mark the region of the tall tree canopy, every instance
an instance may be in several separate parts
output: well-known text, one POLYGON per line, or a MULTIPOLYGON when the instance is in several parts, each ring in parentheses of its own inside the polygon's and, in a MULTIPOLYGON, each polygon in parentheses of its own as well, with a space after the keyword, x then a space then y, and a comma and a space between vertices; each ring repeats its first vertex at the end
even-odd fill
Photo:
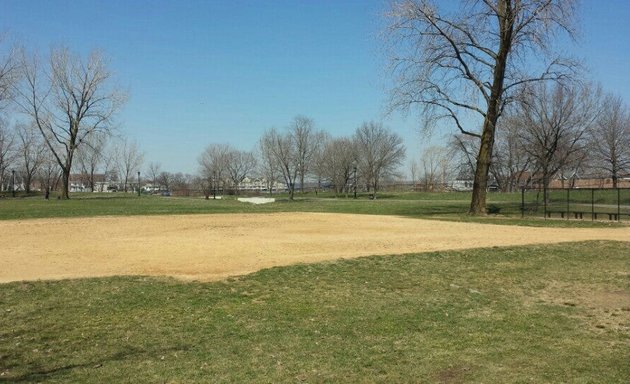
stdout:
POLYGON ((576 0, 482 0, 462 1, 458 11, 450 12, 439 9, 431 0, 401 0, 393 3, 388 16, 387 38, 391 51, 391 63, 396 85, 392 93, 392 109, 406 109, 418 105, 429 122, 447 118, 461 133, 475 137, 480 141, 477 157, 472 200, 470 207, 470 214, 485 214, 488 174, 492 158, 497 122, 506 105, 512 100, 521 86, 528 83, 562 79, 571 75, 576 63, 554 54, 551 43, 560 30, 572 35, 576 0))

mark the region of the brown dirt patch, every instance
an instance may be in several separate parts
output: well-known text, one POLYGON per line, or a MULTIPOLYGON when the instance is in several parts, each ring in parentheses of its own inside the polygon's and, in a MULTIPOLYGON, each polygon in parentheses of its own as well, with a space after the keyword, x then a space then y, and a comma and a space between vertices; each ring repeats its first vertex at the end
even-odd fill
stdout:
POLYGON ((539 228, 432 221, 397 217, 342 214, 300 213, 279 213, 275 214, 234 214, 124 217, 65 218, 7 221, 0 222, 0 232, 3 244, 0 250, 0 282, 27 280, 126 275, 172 276, 185 279, 217 280, 274 266, 373 255, 382 255, 482 247, 533 244, 588 240, 630 240, 630 227, 602 229, 539 228))

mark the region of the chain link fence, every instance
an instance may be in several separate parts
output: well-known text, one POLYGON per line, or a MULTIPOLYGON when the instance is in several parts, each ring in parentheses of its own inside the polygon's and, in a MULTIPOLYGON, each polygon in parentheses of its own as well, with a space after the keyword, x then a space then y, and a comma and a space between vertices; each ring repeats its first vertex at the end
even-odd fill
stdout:
POLYGON ((580 189, 572 188, 526 189, 524 187, 521 191, 521 200, 519 209, 522 216, 541 216, 548 219, 625 221, 630 220, 630 188, 584 188, 580 189))

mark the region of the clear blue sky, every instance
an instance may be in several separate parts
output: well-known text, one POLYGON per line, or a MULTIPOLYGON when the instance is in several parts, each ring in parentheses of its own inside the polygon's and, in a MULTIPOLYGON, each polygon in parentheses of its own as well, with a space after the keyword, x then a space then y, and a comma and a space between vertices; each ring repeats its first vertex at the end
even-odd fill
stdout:
MULTIPOLYGON (((419 123, 415 117, 384 116, 387 82, 378 37, 387 0, 253 1, 137 1, 133 0, 63 1, 0 0, 0 30, 29 47, 46 52, 52 46, 64 45, 76 52, 86 53, 95 47, 105 52, 121 86, 129 90, 130 99, 118 116, 123 133, 138 142, 145 154, 145 165, 152 161, 160 162, 164 170, 194 173, 197 168, 197 157, 209 143, 230 143, 242 149, 252 149, 265 129, 285 126, 299 113, 313 118, 317 126, 336 136, 349 135, 364 121, 381 120, 405 139, 409 156, 417 156, 423 144, 418 133, 419 123)), ((581 42, 566 49, 585 60, 593 79, 630 102, 630 0, 585 0, 581 8, 581 42)), ((440 141, 437 133, 432 140, 440 141)))

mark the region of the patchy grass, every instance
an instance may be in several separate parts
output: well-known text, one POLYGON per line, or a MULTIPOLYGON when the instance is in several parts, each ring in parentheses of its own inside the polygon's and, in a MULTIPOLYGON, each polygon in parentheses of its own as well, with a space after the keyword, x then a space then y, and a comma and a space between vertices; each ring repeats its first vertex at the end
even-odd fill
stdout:
POLYGON ((497 382, 585 382, 627 383, 630 376, 630 258, 630 242, 585 242, 547 246, 517 247, 378 257, 268 269, 248 276, 217 283, 184 283, 168 279, 125 277, 47 282, 22 282, 0 285, 0 382, 132 382, 137 383, 178 382, 384 382, 497 382))

